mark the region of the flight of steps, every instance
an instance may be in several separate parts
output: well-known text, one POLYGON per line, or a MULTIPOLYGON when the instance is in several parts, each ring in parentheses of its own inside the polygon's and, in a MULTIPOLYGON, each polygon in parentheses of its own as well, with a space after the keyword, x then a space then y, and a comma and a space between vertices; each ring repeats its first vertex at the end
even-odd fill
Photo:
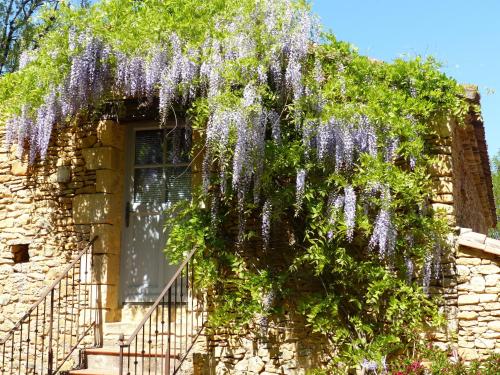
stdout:
MULTIPOLYGON (((147 345, 150 336, 147 332, 145 337, 138 335, 137 340, 137 349, 135 346, 135 340, 130 350, 124 350, 124 374, 128 374, 129 370, 131 375, 138 374, 160 374, 167 375, 173 372, 173 366, 177 359, 186 352, 186 347, 185 338, 181 341, 179 331, 177 334, 171 333, 171 340, 172 352, 170 356, 170 372, 165 372, 166 360, 165 352, 161 350, 161 343, 163 338, 163 348, 166 349, 168 338, 166 334, 157 336, 153 335, 151 345, 147 345), (183 343, 182 349, 181 342, 183 343)), ((90 348, 84 350, 86 369, 70 370, 68 375, 116 375, 119 373, 120 351, 120 338, 123 333, 125 343, 130 334, 132 334, 141 320, 136 320, 121 319, 125 321, 114 323, 105 323, 103 328, 104 336, 103 348, 90 348)), ((179 322, 181 315, 185 323, 185 314, 176 314, 179 322)), ((189 337, 192 337, 192 333, 188 331, 189 337)), ((181 373, 191 373, 189 372, 183 371, 181 373)), ((184 323, 183 328, 187 327, 184 323)), ((189 360, 186 365, 189 366, 189 360)))

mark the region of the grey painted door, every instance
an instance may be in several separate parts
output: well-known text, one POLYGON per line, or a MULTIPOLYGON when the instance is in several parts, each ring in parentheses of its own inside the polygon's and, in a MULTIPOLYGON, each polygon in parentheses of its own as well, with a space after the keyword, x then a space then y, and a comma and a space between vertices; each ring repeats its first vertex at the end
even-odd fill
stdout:
POLYGON ((130 129, 127 168, 128 173, 125 196, 125 215, 123 232, 121 277, 122 283, 122 302, 153 302, 176 271, 176 266, 170 265, 163 252, 168 235, 165 231, 166 210, 179 200, 190 198, 192 181, 184 131, 183 127, 165 128, 134 127, 130 129))

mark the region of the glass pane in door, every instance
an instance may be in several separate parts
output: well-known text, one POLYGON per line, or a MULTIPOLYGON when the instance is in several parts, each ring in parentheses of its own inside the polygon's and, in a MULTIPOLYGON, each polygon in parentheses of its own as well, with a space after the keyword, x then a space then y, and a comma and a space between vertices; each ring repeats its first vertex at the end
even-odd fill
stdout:
POLYGON ((140 168, 134 170, 134 203, 157 204, 166 203, 165 181, 164 168, 160 167, 154 168, 140 168))

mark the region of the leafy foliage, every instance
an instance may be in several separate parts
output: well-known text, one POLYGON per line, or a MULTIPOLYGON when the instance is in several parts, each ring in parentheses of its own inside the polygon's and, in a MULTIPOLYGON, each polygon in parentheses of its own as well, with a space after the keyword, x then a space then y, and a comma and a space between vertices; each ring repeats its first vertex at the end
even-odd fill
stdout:
POLYGON ((492 174, 493 190, 496 207, 497 221, 498 219, 497 228, 490 231, 490 236, 500 240, 500 151, 491 159, 492 170, 492 174))
POLYGON ((205 141, 196 144, 192 156, 203 154, 203 185, 192 201, 177 205, 167 225, 169 236, 166 253, 175 263, 196 247, 198 280, 213 292, 215 309, 210 319, 214 326, 242 324, 256 318, 264 325, 272 324, 273 316, 292 311, 300 312, 314 331, 324 334, 338 352, 333 361, 349 366, 369 361, 379 363, 389 354, 404 350, 419 340, 423 328, 440 320, 427 294, 431 279, 439 276, 439 258, 446 249, 447 223, 430 208, 432 151, 425 140, 435 135, 433 126, 442 115, 460 118, 469 109, 456 82, 439 72, 439 65, 432 59, 397 60, 390 64, 373 61, 328 34, 323 34, 305 2, 286 0, 141 1, 105 0, 85 10, 65 7, 52 22, 56 28, 41 39, 34 60, 18 72, 5 76, 0 82, 0 113, 8 125, 9 142, 17 143, 20 154, 29 150, 32 162, 44 155, 52 127, 82 112, 98 113, 101 104, 134 96, 150 106, 158 97, 160 122, 180 106, 186 110, 193 130, 205 141))
POLYGON ((391 373, 398 375, 403 375, 412 374, 416 375, 433 374, 439 375, 443 374, 454 375, 483 375, 490 374, 495 375, 500 373, 500 355, 493 353, 485 360, 473 360, 468 366, 459 359, 456 352, 448 353, 432 347, 426 348, 422 348, 411 358, 406 358, 405 360, 399 361, 391 366, 391 373))

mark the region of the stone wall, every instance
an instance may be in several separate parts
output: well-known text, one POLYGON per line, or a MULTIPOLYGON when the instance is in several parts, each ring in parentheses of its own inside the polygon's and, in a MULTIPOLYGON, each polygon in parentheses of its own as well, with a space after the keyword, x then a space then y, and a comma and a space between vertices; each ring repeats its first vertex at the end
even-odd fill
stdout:
POLYGON ((457 275, 457 302, 458 334, 457 341, 459 355, 467 361, 474 359, 483 358, 493 352, 500 353, 500 241, 491 239, 483 235, 465 230, 456 242, 458 246, 456 263, 457 275))
POLYGON ((268 329, 264 331, 261 326, 255 326, 232 330, 218 330, 216 334, 204 336, 205 343, 203 352, 199 352, 194 355, 195 374, 201 375, 218 374, 245 374, 250 375, 291 374, 305 374, 307 369, 322 368, 329 362, 333 353, 329 351, 331 347, 324 336, 315 334, 307 327, 302 317, 295 316, 285 320, 271 320, 268 329))
POLYGON ((452 152, 453 176, 453 194, 455 197, 455 205, 456 221, 459 226, 470 228, 477 232, 486 234, 493 224, 489 214, 488 200, 485 194, 486 180, 482 172, 481 161, 477 145, 477 141, 474 135, 474 128, 471 126, 462 127, 456 126, 454 129, 452 152))
POLYGON ((0 129, 0 337, 23 315, 47 286, 51 284, 73 257, 97 234, 99 238, 95 244, 96 262, 98 274, 94 275, 103 286, 107 320, 113 319, 118 305, 117 289, 119 264, 118 253, 120 244, 121 196, 122 191, 120 174, 123 137, 123 132, 116 123, 104 121, 97 124, 82 122, 54 130, 46 159, 29 167, 25 157, 19 159, 16 155, 16 145, 7 149, 4 145, 4 127, 0 129), (110 230, 112 225, 119 230, 110 230))
POLYGON ((16 157, 16 146, 7 149, 4 145, 4 127, 0 128, 0 308, 0 335, 11 327, 35 300, 43 289, 55 279, 70 260, 88 241, 90 228, 75 225, 72 213, 74 196, 94 186, 96 177, 95 172, 84 169, 84 161, 81 150, 96 141, 95 130, 87 126, 68 126, 54 132, 46 160, 29 167, 24 158, 20 160, 16 157))
POLYGON ((432 127, 437 130, 434 136, 425 141, 436 161, 431 171, 434 189, 434 193, 430 203, 435 210, 440 210, 447 215, 450 225, 468 228, 472 228, 475 232, 486 234, 488 230, 496 225, 496 215, 492 189, 492 182, 483 124, 481 120, 475 112, 474 105, 479 105, 479 95, 476 87, 466 87, 467 98, 471 104, 471 111, 460 125, 453 117, 437 117, 432 127))
MULTIPOLYGON (((452 148, 453 191, 454 199, 454 206, 457 226, 467 228, 472 228, 475 232, 487 234, 489 229, 496 225, 495 203, 493 198, 491 173, 485 138, 484 126, 480 118, 471 106, 471 111, 467 117, 464 125, 454 125, 451 132, 452 148)), ((473 105, 479 105, 480 99, 476 87, 466 87, 467 98, 473 105)))

